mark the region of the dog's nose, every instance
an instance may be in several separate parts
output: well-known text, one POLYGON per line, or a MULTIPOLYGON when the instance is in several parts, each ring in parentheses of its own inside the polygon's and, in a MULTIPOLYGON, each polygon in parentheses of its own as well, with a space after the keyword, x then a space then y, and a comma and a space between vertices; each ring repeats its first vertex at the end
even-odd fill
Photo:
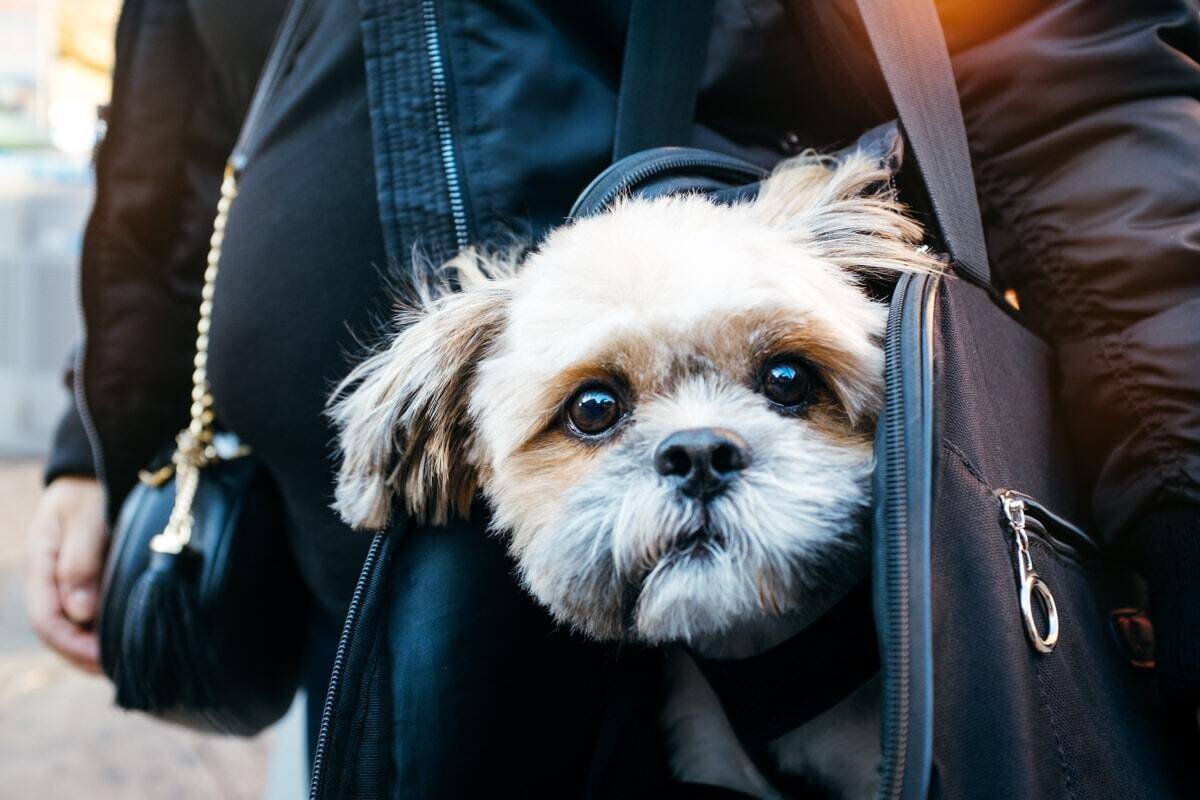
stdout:
POLYGON ((655 466, 660 475, 680 479, 680 490, 689 497, 706 498, 721 493, 734 475, 747 467, 750 462, 750 451, 746 442, 734 432, 720 428, 698 428, 675 432, 661 442, 655 452, 655 466))

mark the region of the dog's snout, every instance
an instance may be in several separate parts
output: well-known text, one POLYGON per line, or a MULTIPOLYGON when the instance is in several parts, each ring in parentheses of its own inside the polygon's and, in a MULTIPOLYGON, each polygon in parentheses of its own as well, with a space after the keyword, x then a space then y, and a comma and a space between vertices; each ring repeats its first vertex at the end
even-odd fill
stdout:
POLYGON ((660 475, 679 479, 681 491, 687 496, 700 498, 712 496, 725 489, 731 478, 750 464, 750 451, 746 442, 734 432, 720 428, 699 428, 675 432, 661 442, 655 452, 655 466, 660 475))

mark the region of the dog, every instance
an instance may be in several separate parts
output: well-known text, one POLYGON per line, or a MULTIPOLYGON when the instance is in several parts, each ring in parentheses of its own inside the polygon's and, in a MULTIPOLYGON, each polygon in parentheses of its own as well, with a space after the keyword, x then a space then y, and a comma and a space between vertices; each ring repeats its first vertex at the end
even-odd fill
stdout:
MULTIPOLYGON (((782 797, 781 791, 742 749, 693 656, 739 658, 763 651, 801 631, 849 592, 868 572, 866 514, 871 502, 873 431, 882 406, 886 304, 868 286, 941 267, 921 246, 922 230, 895 197, 888 168, 864 151, 838 159, 808 153, 783 163, 762 183, 756 199, 722 205, 701 194, 622 200, 603 213, 564 224, 523 257, 464 251, 434 278, 414 287, 415 301, 399 312, 395 332, 349 374, 330 400, 343 451, 334 507, 355 528, 382 528, 398 498, 416 518, 436 523, 466 512, 480 492, 492 508, 492 528, 506 539, 524 585, 559 621, 595 639, 664 645, 671 690, 661 714, 673 771, 680 780, 725 786, 758 798, 782 797)), ((880 699, 877 680, 770 745, 772 770, 853 798, 873 796, 878 783, 880 699)))

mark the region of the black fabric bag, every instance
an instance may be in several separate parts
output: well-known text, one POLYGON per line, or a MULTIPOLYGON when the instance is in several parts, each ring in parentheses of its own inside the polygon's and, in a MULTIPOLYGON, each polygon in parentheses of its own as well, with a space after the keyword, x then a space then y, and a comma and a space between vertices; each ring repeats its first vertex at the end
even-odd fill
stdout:
POLYGON ((1121 620, 1136 619, 1143 604, 1138 580, 1126 567, 1107 561, 1082 531, 1065 520, 1085 518, 1053 400, 1050 349, 994 303, 988 294, 960 279, 904 279, 895 291, 888 331, 887 408, 879 430, 874 568, 876 618, 885 670, 883 797, 1163 798, 1196 796, 1177 757, 1190 743, 1170 741, 1147 657, 1124 640, 1121 620), (1005 493, 1023 504, 1030 564, 1054 601, 1058 640, 1047 653, 1037 644, 1051 635, 1045 607, 1036 599, 1023 611, 1020 595, 1026 583, 1016 531, 1005 512, 1005 493))
MULTIPOLYGON (((962 120, 942 33, 932 3, 860 0, 860 8, 897 107, 910 154, 905 170, 923 186, 933 213, 928 228, 952 258, 955 275, 906 277, 894 288, 886 337, 886 406, 877 432, 872 590, 884 685, 880 798, 1164 798, 1197 796, 1191 766, 1179 754, 1200 745, 1170 737, 1156 693, 1140 578, 1099 551, 1086 533, 1085 493, 1075 479, 1053 388, 1055 373, 1049 347, 1028 330, 992 286, 962 120)), ((762 171, 728 156, 686 148, 644 149, 686 139, 694 101, 696 62, 711 5, 634 1, 623 76, 614 163, 585 190, 572 213, 593 212, 622 192, 653 195, 686 190, 737 196, 752 193, 762 171)), ((314 767, 312 798, 385 797, 393 793, 391 721, 387 652, 406 643, 390 641, 389 606, 397 595, 389 565, 404 542, 379 534, 364 568, 339 649, 314 767)), ((612 700, 584 783, 565 785, 553 796, 603 798, 707 796, 701 788, 670 785, 655 738, 653 670, 637 652, 627 652, 610 689, 612 700)), ((884 130, 871 133, 866 146, 889 148, 884 130)), ((919 208, 922 192, 905 198, 919 208)))
POLYGON ((877 433, 874 532, 874 603, 884 671, 882 797, 1166 798, 1196 796, 1195 769, 1181 754, 1196 751, 1197 741, 1171 740, 1146 651, 1143 586, 1131 569, 1108 559, 1074 521, 1087 520, 1084 488, 1076 480, 1053 385, 1056 376, 1050 348, 1024 326, 992 285, 954 76, 933 3, 858 2, 958 277, 905 277, 894 290, 886 338, 886 404, 877 433))

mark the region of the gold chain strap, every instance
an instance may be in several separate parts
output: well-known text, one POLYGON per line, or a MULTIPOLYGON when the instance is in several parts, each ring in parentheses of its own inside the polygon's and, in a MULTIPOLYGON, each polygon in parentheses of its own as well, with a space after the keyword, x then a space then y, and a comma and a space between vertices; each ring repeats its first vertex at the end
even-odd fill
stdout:
MULTIPOLYGON (((150 548, 157 552, 179 554, 191 539, 193 523, 192 509, 199 483, 200 469, 220 459, 214 445, 214 423, 213 400, 207 374, 208 351, 214 293, 225 229, 232 204, 237 195, 236 175, 231 165, 226 165, 204 275, 193 365, 190 416, 189 425, 177 435, 175 452, 170 465, 152 473, 143 472, 138 475, 142 482, 152 486, 162 486, 173 474, 176 482, 174 504, 165 530, 151 539, 150 548)), ((235 455, 243 455, 249 451, 242 447, 235 455)))

